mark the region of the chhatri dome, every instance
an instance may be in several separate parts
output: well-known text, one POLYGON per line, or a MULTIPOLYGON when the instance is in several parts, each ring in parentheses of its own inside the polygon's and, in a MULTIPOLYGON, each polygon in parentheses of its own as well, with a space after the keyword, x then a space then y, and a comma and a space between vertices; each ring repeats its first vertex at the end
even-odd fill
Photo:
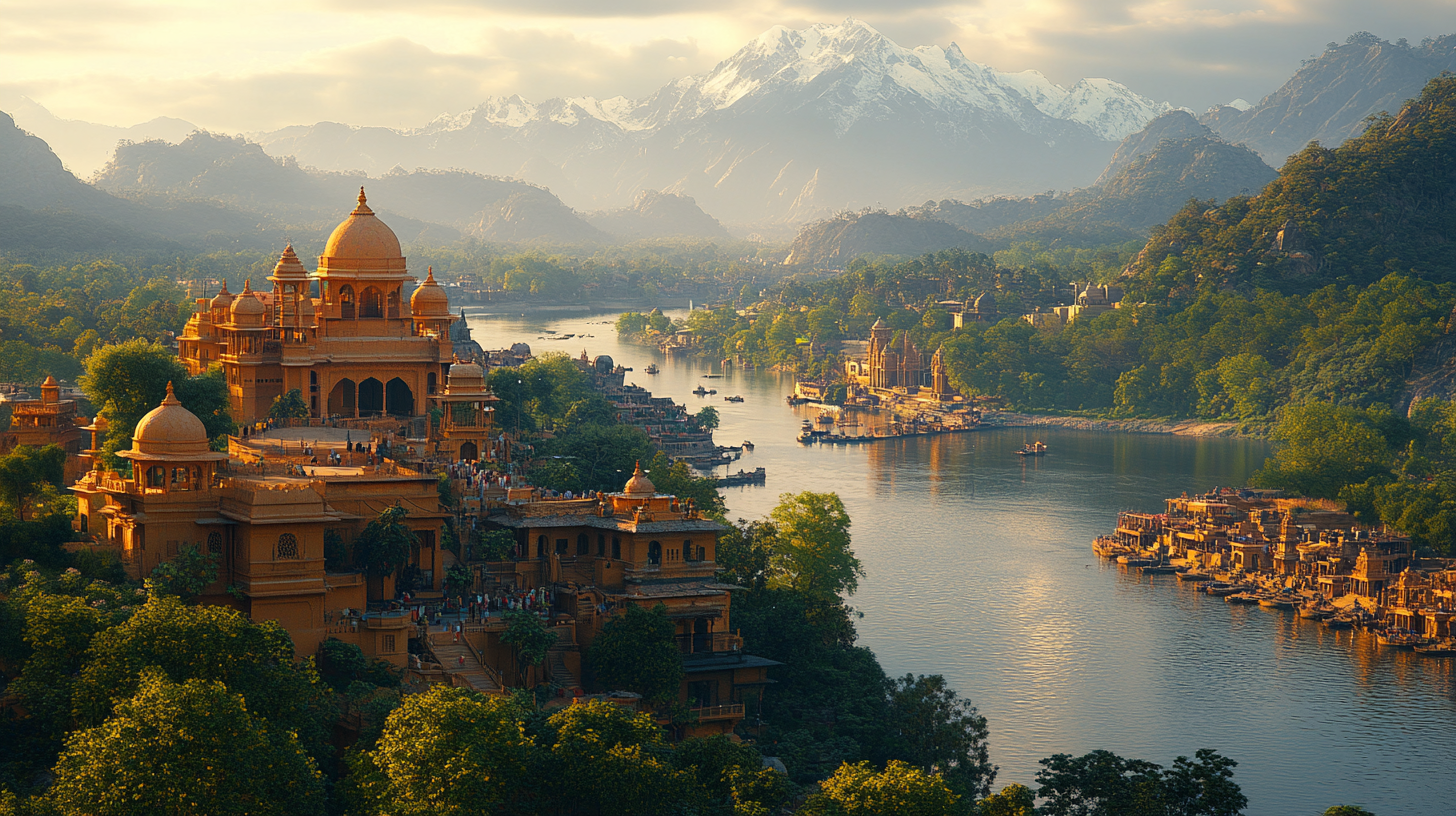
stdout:
POLYGON ((260 320, 267 312, 267 308, 255 295, 250 285, 250 279, 246 279, 243 291, 232 303, 230 308, 234 323, 245 323, 252 319, 260 320))
POLYGON ((403 257, 400 242, 392 230, 380 220, 366 204, 365 188, 361 187, 356 208, 351 213, 332 233, 323 252, 323 257, 354 261, 402 261, 403 257))
POLYGON ((139 460, 192 460, 226 458, 227 454, 210 451, 205 427, 199 418, 184 407, 174 394, 173 385, 168 382, 166 397, 159 406, 146 414, 135 427, 131 449, 116 454, 125 458, 139 460))
POLYGON ((230 307, 234 299, 233 295, 228 291, 225 279, 218 294, 211 300, 210 305, 211 309, 222 309, 230 307))
POLYGON ((479 365, 472 362, 456 362, 450 366, 447 378, 447 394, 469 394, 484 393, 486 389, 483 369, 479 365))
POLYGON ((627 497, 651 497, 656 495, 656 487, 647 477, 640 466, 640 459, 636 464, 635 472, 624 487, 623 492, 627 497))
POLYGON ((414 316, 434 317, 451 316, 447 293, 436 281, 433 277, 433 270, 430 266, 427 277, 410 297, 410 309, 414 316))

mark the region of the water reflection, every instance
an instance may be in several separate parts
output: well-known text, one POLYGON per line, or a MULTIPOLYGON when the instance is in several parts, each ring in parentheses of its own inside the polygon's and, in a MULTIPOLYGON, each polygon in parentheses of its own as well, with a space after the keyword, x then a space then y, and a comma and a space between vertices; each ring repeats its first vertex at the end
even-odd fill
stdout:
POLYGON ((1091 538, 1109 530, 1119 510, 1160 511, 1165 496, 1245 481, 1269 451, 1254 441, 1013 429, 835 447, 803 447, 793 440, 800 423, 818 411, 783 404, 793 379, 771 372, 728 371, 722 380, 702 380, 718 369, 700 361, 661 358, 654 350, 617 343, 608 314, 555 317, 471 318, 471 327, 486 348, 526 339, 536 350, 605 353, 636 370, 627 379, 696 409, 710 403, 721 412, 720 443, 755 442, 738 466, 768 469, 768 486, 725 490, 732 517, 754 518, 769 512, 781 491, 836 490, 854 518, 854 546, 868 573, 852 603, 865 613, 859 632, 891 674, 941 672, 991 720, 993 761, 1002 767, 1000 782, 1032 782, 1040 757, 1102 748, 1163 763, 1210 746, 1241 762, 1237 772, 1255 816, 1316 813, 1337 802, 1360 802, 1380 815, 1445 813, 1456 798, 1456 781, 1444 770, 1456 760, 1451 662, 1382 649, 1365 633, 1328 631, 1289 612, 1231 605, 1181 586, 1170 576, 1140 577, 1097 562, 1090 550, 1091 538), (1038 438, 1051 446, 1046 458, 1016 457, 1014 450, 1038 438), (596 336, 564 342, 538 341, 543 329, 596 336), (720 393, 705 400, 689 393, 700 382, 720 393), (654 377, 641 370, 654 360, 663 370, 654 377), (743 404, 723 403, 726 394, 743 394, 743 404))

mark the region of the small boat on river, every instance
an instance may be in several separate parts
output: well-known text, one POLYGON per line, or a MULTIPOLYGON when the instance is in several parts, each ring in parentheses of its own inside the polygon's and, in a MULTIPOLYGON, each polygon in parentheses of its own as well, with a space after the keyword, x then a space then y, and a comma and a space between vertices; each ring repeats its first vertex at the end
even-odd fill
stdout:
POLYGON ((1377 632, 1377 641, 1381 646, 1385 646, 1402 649, 1409 649, 1424 643, 1424 638, 1414 632, 1398 629, 1388 629, 1377 632))
POLYGON ((1242 587, 1241 585, 1234 583, 1219 581, 1213 581, 1208 583, 1204 587, 1204 591, 1211 596, 1220 597, 1226 597, 1241 591, 1242 587))
POLYGON ((725 402, 734 403, 742 403, 745 401, 743 397, 739 395, 733 395, 731 396, 725 396, 724 398, 725 402))
POLYGON ((1280 594, 1265 595, 1258 600, 1261 607, 1284 610, 1291 610, 1295 608, 1296 604, 1294 599, 1286 595, 1280 594))
POLYGON ((1248 592, 1240 592, 1229 595, 1224 598, 1225 602, 1232 604, 1249 605, 1259 604, 1259 599, 1255 594, 1248 592))
POLYGON ((650 363, 644 370, 645 374, 653 375, 658 374, 660 370, 655 363, 650 363))
POLYGON ((1422 645, 1418 645, 1413 648, 1415 652, 1424 656, 1431 657, 1447 657, 1456 656, 1456 642, 1448 639, 1422 645))
POLYGON ((1198 570, 1190 569, 1185 571, 1175 573, 1178 581, 1197 582, 1202 582, 1214 580, 1212 574, 1196 571, 1198 570))
POLYGON ((1145 575, 1162 575, 1175 574, 1180 570, 1173 565, 1162 563, 1153 563, 1141 568, 1141 573, 1145 575))
POLYGON ((705 396, 710 393, 708 389, 700 385, 692 391, 693 394, 700 397, 705 396))
POLYGON ((742 445, 743 449, 750 452, 754 450, 754 445, 751 441, 745 440, 742 445))
POLYGON ((1019 456, 1040 456, 1045 455, 1048 449, 1044 443, 1038 441, 1032 443, 1026 444, 1020 449, 1014 452, 1019 456))

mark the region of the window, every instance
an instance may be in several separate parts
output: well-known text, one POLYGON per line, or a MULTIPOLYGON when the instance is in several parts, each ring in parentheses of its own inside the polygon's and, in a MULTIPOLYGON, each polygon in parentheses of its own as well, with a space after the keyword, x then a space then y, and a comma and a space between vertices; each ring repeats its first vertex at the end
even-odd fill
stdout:
POLYGON ((277 553, 276 557, 279 559, 295 559, 299 558, 299 552, 297 539, 292 533, 285 533, 279 536, 277 547, 277 553))
POLYGON ((586 556, 590 554, 590 544, 588 535, 585 533, 578 534, 577 545, 577 550, 576 554, 579 556, 586 556))
POLYGON ((569 541, 565 538, 556 539, 554 552, 558 555, 563 555, 567 554, 569 541))
POLYGON ((538 537, 537 548, 537 557, 546 557, 547 537, 543 535, 538 537))
POLYGON ((384 635, 382 639, 383 643, 383 652, 387 654, 393 654, 396 650, 396 635, 384 635))
POLYGON ((684 560, 689 561, 695 560, 693 556, 694 552, 691 540, 684 540, 682 551, 684 560))
POLYGON ((654 540, 649 543, 648 550, 648 563, 651 565, 660 565, 662 562, 662 547, 660 542, 654 540))
POLYGON ((339 292, 340 313, 343 318, 352 320, 355 316, 355 294, 353 288, 348 285, 343 285, 339 292))
POLYGON ((383 316, 381 304, 381 295, 378 289, 374 287, 366 287, 363 291, 360 300, 360 317, 367 318, 378 318, 383 316))
POLYGON ((619 537, 614 536, 612 540, 611 558, 616 559, 621 559, 621 542, 619 537))
POLYGON ((213 531, 209 533, 207 541, 207 553, 216 555, 222 553, 222 534, 218 531, 213 531))
POLYGON ((161 466, 153 466, 147 472, 147 486, 154 488, 164 488, 166 485, 166 469, 161 466))
POLYGON ((706 555, 706 551, 704 547, 699 546, 696 550, 696 560, 700 562, 707 560, 706 555))
POLYGON ((606 553, 606 542, 605 535, 599 533, 597 537, 597 557, 605 557, 606 553))

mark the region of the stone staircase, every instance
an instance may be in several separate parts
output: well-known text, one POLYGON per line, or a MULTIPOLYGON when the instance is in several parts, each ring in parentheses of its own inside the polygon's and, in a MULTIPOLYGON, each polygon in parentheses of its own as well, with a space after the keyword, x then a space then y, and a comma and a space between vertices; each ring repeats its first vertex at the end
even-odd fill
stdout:
POLYGON ((431 643, 431 650, 446 672, 459 678, 476 691, 487 692, 499 690, 499 686, 465 644, 446 641, 431 643), (460 659, 463 655, 464 661, 463 667, 460 659))
POLYGON ((547 652, 545 664, 549 678, 555 685, 569 689, 581 687, 581 680, 568 667, 565 660, 565 653, 576 650, 575 644, 568 643, 554 646, 547 652))

